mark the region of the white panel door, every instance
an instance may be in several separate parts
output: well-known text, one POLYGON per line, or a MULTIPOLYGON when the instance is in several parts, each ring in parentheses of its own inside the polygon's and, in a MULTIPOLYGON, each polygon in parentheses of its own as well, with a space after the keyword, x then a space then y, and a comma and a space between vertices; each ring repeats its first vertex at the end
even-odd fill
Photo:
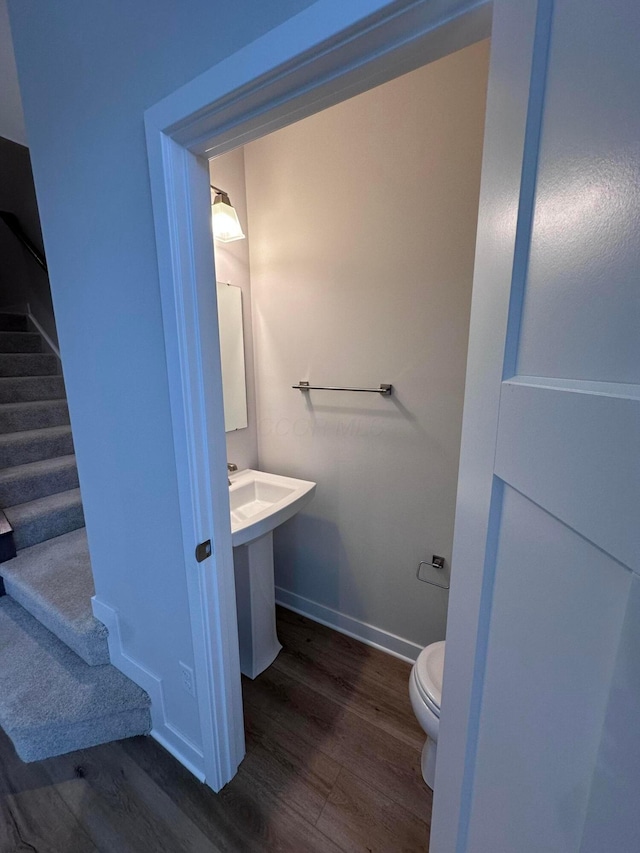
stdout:
MULTIPOLYGON (((455 633, 465 611, 465 577, 472 595, 479 575, 476 650, 465 739, 464 771, 454 846, 445 844, 446 832, 436 822, 432 850, 483 853, 562 853, 597 850, 627 853, 640 849, 640 824, 629 804, 637 795, 640 772, 625 756, 639 755, 637 727, 621 728, 640 707, 638 665, 630 666, 634 616, 640 619, 634 580, 640 571, 640 45, 640 4, 631 0, 542 0, 538 4, 522 0, 521 9, 530 10, 531 52, 510 279, 502 340, 504 352, 491 451, 493 471, 485 541, 474 557, 465 551, 466 528, 457 530, 452 566, 460 555, 461 577, 452 593, 452 660, 446 662, 443 704, 444 738, 435 785, 447 790, 452 734, 446 723, 448 686, 458 696, 460 648, 455 633), (607 779, 616 779, 616 798, 606 804, 607 779), (614 846, 601 845, 615 834, 614 846)), ((518 15, 496 2, 495 49, 500 52, 490 83, 490 97, 502 97, 502 111, 518 112, 518 59, 503 46, 518 15), (514 83, 505 72, 511 62, 514 83)), ((481 344, 492 339, 484 303, 493 298, 483 245, 504 241, 499 213, 481 223, 478 275, 483 276, 473 309, 471 357, 484 359, 481 344)), ((490 416, 473 399, 466 417, 457 520, 464 526, 473 514, 476 467, 467 461, 490 416)), ((483 198, 500 211, 500 177, 494 169, 494 185, 483 187, 483 198)))

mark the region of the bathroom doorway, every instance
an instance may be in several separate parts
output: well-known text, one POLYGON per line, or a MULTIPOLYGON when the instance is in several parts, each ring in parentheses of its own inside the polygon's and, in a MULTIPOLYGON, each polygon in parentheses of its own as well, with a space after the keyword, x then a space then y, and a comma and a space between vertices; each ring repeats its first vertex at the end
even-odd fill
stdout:
POLYGON ((250 52, 236 69, 217 67, 147 111, 145 117, 157 243, 176 455, 198 692, 197 696, 204 742, 204 775, 208 784, 217 790, 233 775, 244 752, 227 476, 215 291, 211 284, 212 257, 210 180, 207 160, 300 119, 488 37, 492 10, 486 4, 439 18, 439 10, 426 2, 409 4, 400 11, 395 5, 364 19, 353 10, 342 8, 337 19, 318 3, 299 22, 314 18, 308 29, 297 30, 298 20, 291 24, 296 34, 291 44, 282 28, 274 32, 268 52, 250 52), (328 50, 317 50, 324 31, 331 44, 328 50), (309 54, 301 46, 309 39, 309 54), (197 119, 192 107, 199 102, 197 119), (293 49, 288 65, 284 57, 293 49), (238 82, 246 75, 246 87, 238 82))
MULTIPOLYGON (((238 214, 245 239, 214 241, 219 295, 232 288, 242 294, 246 370, 232 379, 223 359, 224 410, 229 415, 238 398, 248 401, 248 418, 241 429, 227 416, 227 458, 241 469, 252 468, 318 483, 313 503, 274 533, 277 603, 413 663, 424 646, 444 638, 452 545, 490 44, 487 38, 210 160, 211 186, 223 188, 238 214), (391 383, 392 395, 324 390, 303 393, 292 387, 302 380, 318 385, 372 388, 391 383), (444 569, 430 567, 434 555, 444 559, 444 569)), ((237 324, 222 303, 220 325, 222 338, 237 324)))

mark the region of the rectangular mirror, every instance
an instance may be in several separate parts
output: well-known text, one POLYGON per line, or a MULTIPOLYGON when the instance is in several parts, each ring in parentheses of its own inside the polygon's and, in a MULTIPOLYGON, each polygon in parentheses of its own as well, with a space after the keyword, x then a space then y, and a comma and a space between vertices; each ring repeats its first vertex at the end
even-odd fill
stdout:
POLYGON ((226 432, 244 428, 248 426, 242 308, 242 293, 241 288, 227 283, 217 282, 217 291, 224 405, 225 427, 226 432))

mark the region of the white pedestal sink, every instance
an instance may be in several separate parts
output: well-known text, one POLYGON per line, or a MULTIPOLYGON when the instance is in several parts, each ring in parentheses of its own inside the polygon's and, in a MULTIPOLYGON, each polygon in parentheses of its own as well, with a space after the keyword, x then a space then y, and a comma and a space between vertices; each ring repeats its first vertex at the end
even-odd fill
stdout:
POLYGON ((230 498, 231 522, 235 572, 241 672, 253 679, 271 664, 282 647, 278 640, 275 621, 275 596, 272 531, 299 511, 312 499, 317 485, 313 482, 248 469, 231 475, 230 498))

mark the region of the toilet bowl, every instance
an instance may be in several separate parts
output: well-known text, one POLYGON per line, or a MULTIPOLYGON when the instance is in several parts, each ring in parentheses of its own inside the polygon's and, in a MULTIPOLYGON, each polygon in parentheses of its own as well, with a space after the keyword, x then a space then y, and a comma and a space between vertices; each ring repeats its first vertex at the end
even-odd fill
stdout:
POLYGON ((423 748, 421 766, 423 778, 428 786, 433 789, 434 784, 440 712, 445 646, 445 640, 431 644, 422 650, 412 668, 409 683, 410 700, 417 719, 427 737, 423 748))

